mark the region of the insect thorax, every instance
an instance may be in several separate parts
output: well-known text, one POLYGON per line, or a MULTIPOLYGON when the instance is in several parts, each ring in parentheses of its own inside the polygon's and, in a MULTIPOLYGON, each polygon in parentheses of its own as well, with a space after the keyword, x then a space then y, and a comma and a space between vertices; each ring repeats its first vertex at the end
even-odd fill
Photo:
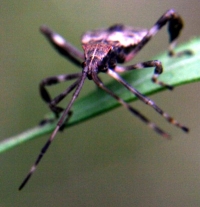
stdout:
POLYGON ((136 30, 131 27, 122 25, 121 24, 117 24, 113 26, 112 26, 107 29, 100 29, 87 32, 82 36, 82 41, 83 47, 85 54, 87 60, 88 56, 94 54, 94 50, 98 57, 99 56, 104 57, 108 54, 115 57, 116 62, 121 63, 125 62, 126 56, 130 55, 129 54, 138 44, 144 37, 147 33, 147 30, 141 29, 136 30))

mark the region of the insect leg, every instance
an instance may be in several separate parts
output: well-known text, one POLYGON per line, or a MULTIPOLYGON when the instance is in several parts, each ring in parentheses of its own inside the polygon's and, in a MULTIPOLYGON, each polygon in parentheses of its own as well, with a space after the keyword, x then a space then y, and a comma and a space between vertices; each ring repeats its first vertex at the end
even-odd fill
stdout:
POLYGON ((84 54, 68 42, 62 37, 58 34, 53 31, 46 26, 41 26, 40 30, 46 37, 56 50, 62 55, 70 60, 75 64, 78 66, 80 66, 84 59, 84 54))
POLYGON ((163 82, 158 80, 158 76, 163 72, 163 67, 161 62, 157 60, 150 60, 152 61, 141 62, 143 63, 138 63, 133 65, 127 66, 116 66, 113 70, 116 72, 124 72, 132 70, 136 70, 140 69, 155 67, 154 73, 152 77, 152 81, 157 84, 167 88, 167 89, 172 90, 173 88, 174 87, 163 82))
POLYGON ((170 135, 165 132, 154 123, 152 122, 137 110, 132 107, 132 106, 127 103, 122 99, 106 87, 101 81, 96 74, 93 74, 93 79, 95 83, 98 87, 102 89, 110 95, 115 99, 123 106, 128 110, 134 115, 136 116, 149 127, 155 131, 155 132, 168 139, 170 139, 170 135))
POLYGON ((73 73, 75 74, 61 75, 45 78, 46 79, 42 80, 39 86, 40 93, 42 98, 49 106, 51 110, 55 113, 56 117, 60 116, 58 115, 64 110, 60 107, 56 106, 59 102, 69 94, 77 85, 79 81, 79 79, 76 81, 70 86, 62 93, 53 99, 52 99, 50 95, 46 89, 45 87, 60 83, 66 81, 76 79, 80 77, 81 75, 81 73, 73 73))
POLYGON ((192 55, 192 51, 188 50, 183 51, 179 53, 175 53, 174 51, 175 45, 176 47, 177 38, 178 38, 183 27, 183 21, 182 19, 176 11, 172 9, 170 9, 160 17, 160 18, 148 32, 146 36, 142 39, 130 54, 126 57, 126 61, 130 60, 133 57, 141 50, 152 37, 156 35, 156 34, 164 25, 168 23, 169 42, 170 44, 169 49, 169 53, 167 53, 171 56, 180 56, 185 54, 188 55, 192 55))
POLYGON ((114 78, 116 80, 123 85, 130 91, 135 95, 142 101, 153 108, 153 109, 161 115, 170 123, 176 126, 181 129, 185 132, 187 132, 190 130, 187 127, 181 124, 180 123, 165 112, 150 99, 141 94, 141 93, 134 88, 130 85, 124 80, 123 80, 121 76, 120 76, 114 71, 110 69, 108 69, 107 74, 114 78))
POLYGON ((63 112, 63 113, 59 121, 58 122, 56 127, 49 138, 44 146, 41 151, 34 164, 20 186, 19 189, 20 190, 24 187, 29 180, 32 175, 36 169, 39 163, 46 152, 50 145, 54 139, 57 133, 63 125, 64 122, 69 119, 70 114, 70 110, 74 102, 78 96, 85 80, 87 75, 87 69, 86 69, 84 70, 83 70, 82 74, 79 80, 79 82, 73 95, 72 98, 66 108, 63 112))

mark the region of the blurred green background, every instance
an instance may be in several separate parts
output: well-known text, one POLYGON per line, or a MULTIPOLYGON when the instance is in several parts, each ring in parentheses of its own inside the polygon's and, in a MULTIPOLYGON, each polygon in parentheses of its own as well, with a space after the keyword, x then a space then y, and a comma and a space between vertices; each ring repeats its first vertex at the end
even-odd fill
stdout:
MULTIPOLYGON (((166 91, 150 97, 166 111, 191 128, 191 132, 187 135, 167 123, 152 110, 139 101, 135 102, 133 106, 139 109, 173 136, 173 141, 167 141, 150 130, 142 123, 131 115, 122 107, 70 128, 59 134, 27 186, 19 193, 17 189, 35 159, 48 136, 29 142, 0 155, 0 207, 15 206, 68 206, 72 207, 117 206, 161 206, 192 207, 200 206, 200 139, 199 132, 200 112, 199 83, 178 87, 172 92, 166 91)), ((68 61, 58 55, 39 32, 38 27, 44 23, 59 33, 81 50, 80 35, 87 30, 109 26, 115 23, 122 23, 138 27, 150 28, 167 9, 174 8, 180 13, 185 22, 185 27, 180 39, 180 43, 200 34, 199 22, 200 0, 170 0, 166 1, 150 0, 146 1, 138 0, 93 1, 67 0, 36 1, 24 0, 12 1, 1 0, 0 13, 0 87, 1 91, 0 112, 0 139, 17 134, 37 124, 49 110, 40 97, 38 91, 38 84, 44 77, 65 73, 75 72, 79 70, 68 61)), ((149 60, 159 53, 166 50, 168 45, 168 37, 165 27, 132 62, 149 60)), ((87 81, 81 93, 83 95, 96 88, 91 81, 87 81)), ((65 84, 51 89, 52 94, 57 94, 65 88, 65 84)))

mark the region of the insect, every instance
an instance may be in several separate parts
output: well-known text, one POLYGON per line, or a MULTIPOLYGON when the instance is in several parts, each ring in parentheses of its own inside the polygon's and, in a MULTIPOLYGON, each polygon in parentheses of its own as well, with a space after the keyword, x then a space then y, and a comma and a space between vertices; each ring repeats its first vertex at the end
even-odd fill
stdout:
POLYGON ((139 63, 128 66, 121 66, 120 64, 129 61, 135 57, 135 56, 164 25, 168 23, 169 41, 169 56, 192 55, 191 51, 187 50, 177 53, 174 52, 174 48, 178 37, 183 27, 183 23, 182 19, 175 10, 171 9, 164 13, 151 29, 137 30, 131 27, 125 26, 121 24, 117 24, 106 29, 100 29, 86 32, 82 37, 82 42, 83 52, 80 51, 55 32, 45 26, 41 26, 41 31, 58 52, 79 67, 82 67, 82 71, 78 73, 61 75, 45 78, 40 84, 40 93, 42 98, 49 106, 51 110, 59 120, 53 132, 41 151, 33 166, 31 168, 27 176, 22 183, 19 188, 20 191, 28 181, 58 132, 66 121, 71 115, 71 108, 74 102, 77 98, 86 79, 93 80, 98 87, 105 91, 129 111, 157 133, 166 138, 170 138, 170 135, 164 131, 138 111, 106 87, 98 76, 99 73, 106 73, 125 87, 139 99, 143 102, 151 107, 158 113, 163 116, 165 120, 179 128, 185 132, 189 132, 188 128, 180 123, 165 112, 150 99, 143 95, 124 80, 119 74, 131 70, 139 70, 145 68, 155 68, 152 77, 153 82, 169 89, 172 91, 173 87, 165 83, 158 80, 158 76, 162 73, 163 69, 162 64, 159 60, 152 60, 139 63), (64 92, 52 99, 46 88, 48 86, 69 80, 76 80, 64 92), (65 109, 58 106, 59 101, 60 103, 72 90, 74 92, 70 101, 65 109))

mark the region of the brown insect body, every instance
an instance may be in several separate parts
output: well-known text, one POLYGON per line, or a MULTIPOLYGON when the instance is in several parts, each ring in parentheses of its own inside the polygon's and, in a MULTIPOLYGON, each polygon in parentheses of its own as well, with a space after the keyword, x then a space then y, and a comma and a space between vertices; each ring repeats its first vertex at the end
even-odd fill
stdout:
MULTIPOLYGON (((41 31, 53 46, 59 53, 79 67, 82 66, 82 72, 71 74, 64 74, 46 78, 40 84, 40 93, 43 100, 47 103, 51 110, 59 120, 55 129, 45 144, 31 169, 19 188, 20 191, 27 183, 43 156, 54 139, 58 131, 62 129, 71 115, 71 108, 74 102, 77 98, 80 92, 86 78, 93 80, 98 87, 105 91, 129 111, 157 133, 162 136, 169 139, 170 138, 169 134, 164 131, 140 112, 125 101, 105 86, 98 76, 98 73, 102 72, 108 74, 125 87, 134 95, 144 103, 148 105, 161 115, 165 120, 179 128, 185 132, 189 132, 188 128, 180 123, 165 112, 155 103, 150 99, 143 95, 123 79, 119 74, 131 70, 139 70, 145 68, 150 68, 154 67, 154 73, 151 78, 153 82, 171 90, 173 87, 163 82, 158 80, 158 77, 163 71, 162 63, 158 60, 151 60, 126 66, 119 66, 118 63, 123 63, 128 61, 135 57, 135 56, 164 25, 168 23, 169 41, 169 50, 168 54, 171 56, 190 55, 193 53, 188 50, 177 53, 174 52, 174 48, 178 37, 183 26, 183 22, 180 16, 172 8, 162 15, 150 30, 145 29, 139 30, 134 29, 131 27, 120 24, 117 24, 106 29, 100 29, 87 32, 82 36, 82 45, 84 52, 82 52, 73 46, 58 34, 45 26, 41 26, 41 31), (76 80, 60 94, 54 98, 52 98, 46 88, 48 86, 70 80, 76 80), (65 109, 57 105, 72 91, 74 91, 72 98, 65 109)), ((53 120, 44 120, 43 124, 53 120)))

